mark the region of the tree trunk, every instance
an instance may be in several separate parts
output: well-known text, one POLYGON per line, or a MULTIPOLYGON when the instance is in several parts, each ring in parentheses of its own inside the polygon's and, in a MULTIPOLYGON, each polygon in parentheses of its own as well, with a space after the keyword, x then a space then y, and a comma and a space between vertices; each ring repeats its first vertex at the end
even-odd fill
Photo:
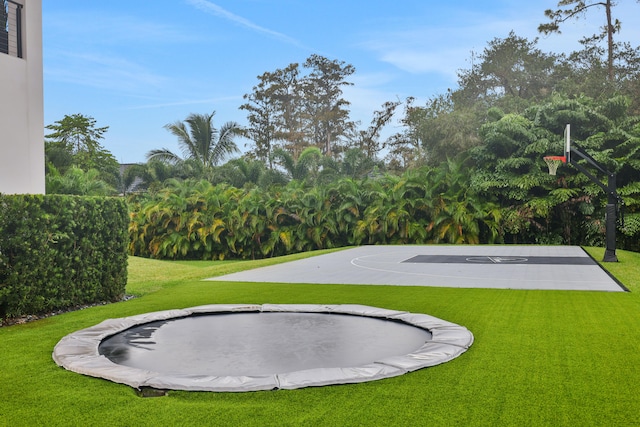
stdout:
POLYGON ((324 154, 329 157, 331 156, 331 137, 329 133, 327 136, 327 139, 325 143, 325 152, 324 154))
POLYGON ((614 50, 613 34, 615 30, 612 24, 612 14, 611 9, 612 7, 611 0, 607 0, 605 5, 606 9, 607 22, 608 56, 608 64, 607 62, 608 70, 608 78, 610 82, 614 82, 614 68, 613 64, 614 50))

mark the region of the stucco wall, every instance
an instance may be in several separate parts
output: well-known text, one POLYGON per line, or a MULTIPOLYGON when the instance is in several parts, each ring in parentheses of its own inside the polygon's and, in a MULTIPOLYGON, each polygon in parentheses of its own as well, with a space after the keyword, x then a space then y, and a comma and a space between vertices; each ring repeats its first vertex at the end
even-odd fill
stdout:
POLYGON ((0 53, 0 193, 11 194, 25 193, 44 194, 45 190, 44 167, 44 137, 43 92, 42 29, 42 0, 20 0, 23 5, 23 59, 0 53))

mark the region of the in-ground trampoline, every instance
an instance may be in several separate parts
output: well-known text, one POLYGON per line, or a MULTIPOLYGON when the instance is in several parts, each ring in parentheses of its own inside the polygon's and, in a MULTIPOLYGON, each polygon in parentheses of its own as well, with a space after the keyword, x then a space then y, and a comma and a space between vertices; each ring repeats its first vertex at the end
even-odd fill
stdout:
POLYGON ((97 325, 65 336, 54 348, 53 358, 57 364, 71 371, 124 384, 140 389, 241 392, 246 391, 285 389, 363 382, 396 376, 449 361, 464 353, 473 344, 473 334, 464 327, 432 316, 360 305, 211 305, 150 313, 124 318, 107 320, 97 325))

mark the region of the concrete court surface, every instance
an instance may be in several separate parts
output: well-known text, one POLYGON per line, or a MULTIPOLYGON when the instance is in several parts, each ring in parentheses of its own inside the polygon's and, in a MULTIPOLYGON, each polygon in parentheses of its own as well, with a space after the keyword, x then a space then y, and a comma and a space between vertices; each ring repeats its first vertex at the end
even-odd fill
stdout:
POLYGON ((414 245, 392 246, 363 246, 309 258, 206 279, 213 281, 331 284, 419 286, 470 288, 603 291, 618 292, 626 290, 581 248, 576 246, 497 245, 414 245))

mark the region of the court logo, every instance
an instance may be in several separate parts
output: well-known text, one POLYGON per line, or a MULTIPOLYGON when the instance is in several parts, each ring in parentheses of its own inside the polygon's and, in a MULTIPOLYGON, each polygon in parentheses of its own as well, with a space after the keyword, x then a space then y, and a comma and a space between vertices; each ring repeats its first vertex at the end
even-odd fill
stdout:
POLYGON ((467 257, 465 261, 475 263, 496 264, 521 263, 526 263, 529 259, 522 257, 513 257, 491 256, 477 256, 473 257, 467 257))

